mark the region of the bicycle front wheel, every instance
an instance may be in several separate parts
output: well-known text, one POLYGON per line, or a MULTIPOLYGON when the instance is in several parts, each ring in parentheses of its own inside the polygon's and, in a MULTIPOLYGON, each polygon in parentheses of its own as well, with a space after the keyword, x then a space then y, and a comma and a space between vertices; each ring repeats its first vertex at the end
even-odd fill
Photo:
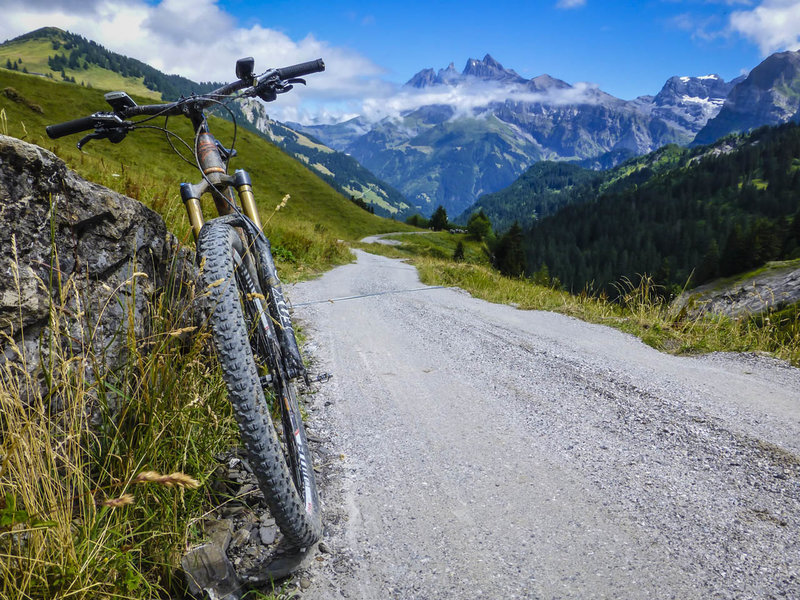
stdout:
POLYGON ((280 346, 268 308, 268 297, 261 289, 249 254, 245 254, 241 240, 236 230, 228 224, 210 221, 202 228, 198 241, 198 253, 203 264, 202 281, 209 296, 209 317, 214 344, 248 459, 274 519, 289 544, 297 548, 308 548, 321 538, 320 509, 312 462, 293 384, 287 376, 280 357, 280 346))

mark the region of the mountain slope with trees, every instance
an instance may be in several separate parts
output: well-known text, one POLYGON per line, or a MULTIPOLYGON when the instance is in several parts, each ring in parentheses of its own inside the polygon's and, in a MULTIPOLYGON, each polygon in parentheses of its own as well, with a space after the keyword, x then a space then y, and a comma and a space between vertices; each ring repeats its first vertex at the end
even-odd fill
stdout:
POLYGON ((700 284, 719 275, 729 275, 747 270, 769 261, 800 256, 800 126, 790 123, 776 128, 763 127, 748 135, 724 139, 710 147, 684 151, 677 167, 655 174, 643 181, 611 187, 589 202, 568 205, 555 214, 537 222, 525 232, 526 258, 531 271, 544 265, 572 291, 589 286, 614 293, 614 284, 625 277, 635 281, 640 274, 649 274, 666 287, 700 284))
POLYGON ((506 231, 515 221, 524 227, 529 227, 537 220, 554 214, 567 205, 591 201, 603 192, 631 185, 639 185, 655 175, 687 163, 693 155, 673 143, 641 157, 633 158, 614 168, 602 171, 582 167, 574 163, 549 161, 542 161, 533 165, 510 186, 497 192, 481 196, 475 204, 458 218, 456 222, 466 222, 470 215, 481 210, 485 212, 497 232, 506 231))
POLYGON ((53 27, 41 28, 5 42, 0 47, 0 66, 80 84, 85 84, 106 89, 124 89, 129 92, 155 96, 165 100, 173 100, 181 96, 210 91, 222 84, 211 82, 197 83, 179 75, 168 75, 138 60, 108 50, 102 46, 81 36, 53 27))

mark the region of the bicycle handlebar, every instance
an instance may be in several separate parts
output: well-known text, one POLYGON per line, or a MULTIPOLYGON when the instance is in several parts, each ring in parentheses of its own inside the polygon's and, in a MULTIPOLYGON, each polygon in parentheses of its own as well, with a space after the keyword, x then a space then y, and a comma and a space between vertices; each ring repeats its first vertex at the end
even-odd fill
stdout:
POLYGON ((242 95, 246 97, 255 96, 266 97, 265 92, 271 92, 274 100, 275 89, 286 91, 292 87, 284 84, 287 80, 326 70, 324 62, 321 58, 316 60, 269 70, 257 78, 248 80, 240 79, 206 94, 195 95, 170 103, 130 106, 114 112, 98 112, 90 116, 47 126, 46 133, 52 139, 97 128, 123 128, 123 137, 125 128, 131 128, 132 124, 121 120, 130 117, 146 115, 159 115, 170 116, 186 114, 185 106, 190 105, 197 109, 203 109, 218 102, 218 98, 227 96, 237 91, 250 88, 242 95))
POLYGON ((49 137, 53 139, 92 129, 95 127, 95 117, 89 116, 62 123, 50 125, 46 127, 46 132, 49 137))
POLYGON ((325 64, 321 58, 314 61, 310 61, 286 67, 275 69, 276 74, 280 80, 287 80, 305 75, 323 71, 325 70, 325 64))

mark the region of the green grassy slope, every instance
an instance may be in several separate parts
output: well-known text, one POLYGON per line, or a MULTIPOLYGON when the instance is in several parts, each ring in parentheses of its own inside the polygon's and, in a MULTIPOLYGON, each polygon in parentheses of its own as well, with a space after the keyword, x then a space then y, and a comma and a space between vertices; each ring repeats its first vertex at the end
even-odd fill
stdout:
MULTIPOLYGON (((163 215, 169 227, 184 241, 190 241, 189 228, 179 196, 178 185, 181 181, 195 181, 199 179, 197 171, 174 154, 160 131, 135 131, 119 144, 112 144, 104 140, 91 142, 82 154, 75 146, 80 134, 51 141, 44 132, 45 125, 85 116, 107 108, 102 91, 0 69, 0 108, 6 112, 2 132, 42 146, 54 152, 85 177, 140 200, 163 215)), ((406 229, 404 225, 369 214, 355 205, 280 149, 257 135, 239 128, 235 147, 240 154, 231 161, 230 169, 243 168, 250 172, 263 220, 268 221, 267 232, 276 244, 289 251, 282 255, 299 270, 315 270, 345 259, 346 251, 336 248, 338 240, 355 240, 369 234, 406 229), (285 208, 272 216, 274 209, 286 194, 292 196, 285 208)), ((233 124, 219 119, 212 119, 212 129, 223 144, 230 146, 233 136, 233 124)), ((188 123, 173 117, 168 125, 191 144, 191 133, 188 123)), ((213 205, 208 201, 206 216, 212 217, 213 205)), ((152 100, 135 96, 136 101, 147 102, 152 100)))
MULTIPOLYGON (((30 74, 51 75, 57 80, 61 80, 61 72, 53 71, 48 64, 48 57, 65 50, 54 50, 50 39, 41 38, 39 39, 23 39, 10 41, 0 46, 0 67, 5 67, 9 59, 12 63, 19 61, 18 70, 26 69, 30 74)), ((93 87, 109 90, 123 89, 132 94, 147 97, 152 101, 161 99, 161 93, 150 90, 143 83, 143 77, 125 77, 108 69, 102 68, 96 65, 90 65, 88 69, 79 68, 77 69, 65 68, 65 74, 69 77, 74 77, 77 84, 89 84, 93 87)))

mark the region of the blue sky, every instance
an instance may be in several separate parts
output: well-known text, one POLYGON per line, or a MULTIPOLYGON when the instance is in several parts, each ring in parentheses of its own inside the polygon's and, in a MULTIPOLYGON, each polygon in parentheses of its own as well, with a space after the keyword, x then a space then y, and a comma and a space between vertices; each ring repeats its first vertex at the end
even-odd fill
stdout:
POLYGON ((281 104, 269 107, 276 118, 306 120, 344 118, 381 105, 397 95, 399 86, 424 67, 442 68, 452 61, 460 71, 469 58, 481 58, 487 53, 527 78, 546 73, 571 83, 589 82, 623 99, 657 93, 669 76, 718 74, 728 80, 746 72, 774 51, 800 48, 800 0, 647 0, 640 2, 605 0, 474 1, 407 0, 402 2, 357 3, 334 0, 273 1, 233 0, 3 0, 5 19, 0 25, 0 39, 7 39, 44 25, 59 26, 94 40, 115 51, 143 60, 165 71, 179 73, 198 80, 230 80, 235 57, 253 54, 258 69, 323 57, 329 67, 326 73, 309 77, 309 87, 281 98, 281 104))
POLYGON ((355 4, 341 1, 302 2, 302 17, 298 13, 298 3, 289 1, 262 3, 245 0, 224 0, 220 5, 238 18, 241 26, 253 18, 265 26, 280 29, 296 40, 310 34, 356 51, 385 69, 385 77, 403 83, 423 67, 443 68, 452 60, 460 71, 469 57, 481 58, 487 53, 527 78, 546 73, 569 82, 592 81, 611 94, 628 99, 643 94, 657 92, 669 76, 717 73, 730 80, 761 61, 759 47, 739 34, 727 30, 731 12, 748 8, 744 3, 651 0, 642 2, 595 0, 574 3, 572 8, 559 8, 555 0, 525 2, 502 0, 418 1, 355 4))

